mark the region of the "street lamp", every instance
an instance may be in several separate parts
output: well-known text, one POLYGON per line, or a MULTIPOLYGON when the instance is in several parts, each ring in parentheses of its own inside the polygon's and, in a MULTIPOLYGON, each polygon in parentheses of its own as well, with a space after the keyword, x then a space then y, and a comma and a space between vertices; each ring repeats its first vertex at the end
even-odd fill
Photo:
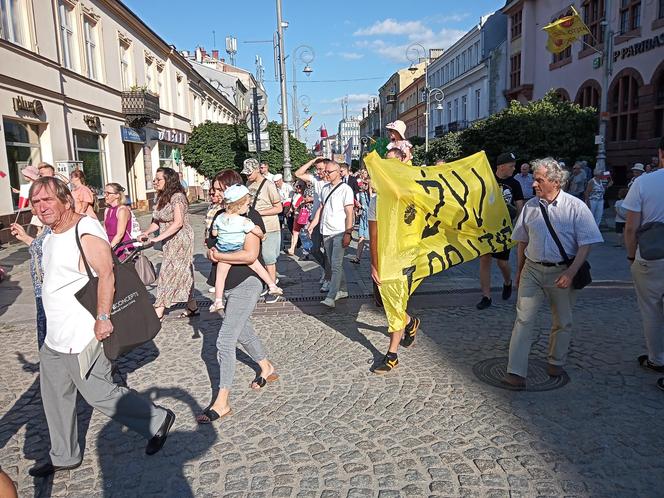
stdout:
POLYGON ((293 86, 293 97, 292 101, 293 105, 293 119, 296 137, 300 140, 300 131, 299 133, 300 123, 299 110, 297 104, 298 100, 297 95, 297 88, 296 69, 298 61, 304 63, 303 72, 308 78, 313 71, 309 64, 314 60, 315 54, 313 49, 307 45, 301 45, 294 49, 292 56, 293 86))
POLYGON ((277 55, 276 61, 278 62, 278 72, 281 94, 280 98, 282 110, 282 129, 283 151, 283 180, 288 183, 292 180, 289 136, 288 125, 287 99, 286 92, 287 84, 284 51, 284 28, 288 26, 288 23, 282 20, 282 0, 276 0, 277 26, 277 32, 275 35, 275 55, 277 55))
POLYGON ((301 95, 298 101, 299 103, 303 108, 303 112, 308 115, 310 111, 309 109, 310 105, 310 99, 308 95, 301 95))
POLYGON ((429 86, 428 77, 428 66, 430 62, 430 58, 424 46, 418 43, 413 43, 406 48, 406 56, 412 65, 407 69, 413 73, 419 69, 415 66, 424 58, 425 98, 425 151, 428 152, 429 148, 429 120, 431 96, 433 95, 436 102, 436 109, 442 109, 442 103, 444 99, 444 92, 438 88, 431 90, 429 86))

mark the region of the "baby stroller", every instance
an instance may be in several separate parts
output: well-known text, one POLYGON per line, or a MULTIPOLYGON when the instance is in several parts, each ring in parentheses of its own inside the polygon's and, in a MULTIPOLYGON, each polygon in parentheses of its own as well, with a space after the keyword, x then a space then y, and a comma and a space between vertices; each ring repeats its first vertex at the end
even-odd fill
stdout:
POLYGON ((116 244, 112 249, 116 255, 119 249, 125 249, 119 253, 125 257, 121 260, 121 264, 133 264, 139 277, 145 286, 150 286, 154 284, 156 280, 156 271, 151 261, 145 255, 140 252, 151 247, 151 244, 147 244, 133 239, 116 244))

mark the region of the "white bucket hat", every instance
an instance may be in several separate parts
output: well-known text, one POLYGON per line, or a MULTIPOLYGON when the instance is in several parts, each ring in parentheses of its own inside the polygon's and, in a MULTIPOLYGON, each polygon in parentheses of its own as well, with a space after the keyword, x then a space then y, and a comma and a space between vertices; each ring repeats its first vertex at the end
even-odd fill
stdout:
POLYGON ((398 132, 401 137, 402 140, 405 140, 406 136, 406 126, 404 122, 400 120, 396 120, 396 121, 388 123, 385 127, 386 129, 391 130, 398 132))
POLYGON ((632 171, 636 170, 642 172, 646 171, 645 170, 645 168, 643 164, 641 163, 635 163, 631 169, 632 171))

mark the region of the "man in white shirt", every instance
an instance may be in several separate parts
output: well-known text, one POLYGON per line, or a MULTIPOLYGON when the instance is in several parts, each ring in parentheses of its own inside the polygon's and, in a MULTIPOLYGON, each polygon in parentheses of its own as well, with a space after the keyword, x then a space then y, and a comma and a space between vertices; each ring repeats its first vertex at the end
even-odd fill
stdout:
POLYGON ((534 196, 533 189, 533 177, 530 171, 530 164, 524 162, 520 167, 520 173, 514 176, 514 177, 519 183, 522 189, 523 196, 525 201, 527 201, 534 196))
POLYGON ((52 229, 43 242, 43 277, 42 298, 48 324, 48 333, 40 352, 40 389, 51 441, 50 462, 33 467, 29 472, 33 477, 43 477, 80 466, 82 457, 78 441, 76 411, 77 392, 83 397, 88 404, 148 439, 146 453, 152 455, 162 448, 175 418, 173 411, 158 407, 132 390, 111 383, 111 364, 97 344, 114 332, 110 316, 115 287, 111 250, 105 231, 97 220, 74 213, 74 200, 66 184, 57 178, 45 177, 34 181, 30 193, 30 199, 34 210, 41 221, 52 229), (97 303, 97 314, 94 318, 76 299, 75 294, 89 282, 87 271, 80 271, 81 254, 76 239, 77 226, 82 249, 90 266, 98 278, 97 303), (80 374, 84 366, 91 365, 86 375, 80 374), (96 351, 97 360, 90 351, 96 351))
MULTIPOLYGON (((648 354, 639 356, 638 361, 642 367, 664 374, 664 314, 663 309, 664 287, 664 203, 661 198, 664 190, 664 137, 662 137, 658 149, 660 166, 655 172, 636 178, 621 206, 627 210, 625 230, 625 245, 628 259, 631 263, 631 269, 643 324, 648 354)), ((664 378, 660 378, 656 384, 664 391, 664 378)))
POLYGON ((354 196, 352 189, 346 184, 342 182, 339 165, 335 162, 327 159, 323 161, 325 175, 329 182, 321 191, 321 202, 311 222, 308 230, 310 235, 320 222, 320 230, 323 240, 325 255, 329 265, 331 278, 326 298, 321 303, 331 308, 335 308, 335 301, 348 296, 343 266, 345 250, 350 244, 351 240, 354 220, 353 216, 354 196))
MULTIPOLYGON (((321 192, 323 188, 328 182, 325 175, 325 163, 326 159, 322 157, 317 157, 304 164, 296 170, 294 174, 296 178, 312 184, 313 190, 313 202, 311 210, 312 216, 316 213, 321 202, 321 192), (312 165, 315 167, 316 173, 312 175, 309 171, 312 165)), ((326 259, 321 249, 323 244, 322 237, 320 231, 320 225, 311 233, 312 247, 310 253, 324 270, 324 273, 320 283, 322 283, 321 292, 328 292, 331 275, 330 270, 326 263, 326 259)))
POLYGON ((510 342, 508 367, 504 382, 515 388, 525 388, 528 369, 528 357, 532 344, 538 339, 535 327, 541 302, 546 299, 551 307, 552 325, 549 342, 548 369, 549 376, 562 376, 570 342, 573 323, 572 312, 576 292, 572 285, 573 278, 584 263, 590 251, 591 244, 602 242, 602 237, 589 209, 583 201, 561 190, 562 186, 566 184, 568 173, 558 162, 550 157, 533 162, 534 187, 536 196, 525 204, 518 218, 512 234, 512 239, 518 242, 518 257, 516 283, 518 287, 517 314, 510 342), (547 226, 543 212, 545 212, 569 259, 573 261, 568 268, 547 226))

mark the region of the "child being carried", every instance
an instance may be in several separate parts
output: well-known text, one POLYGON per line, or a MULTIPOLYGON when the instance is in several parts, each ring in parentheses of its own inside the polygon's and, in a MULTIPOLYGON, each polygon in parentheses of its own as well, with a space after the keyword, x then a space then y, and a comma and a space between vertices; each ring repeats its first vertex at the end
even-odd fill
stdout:
MULTIPOLYGON (((249 219, 243 215, 248 212, 251 198, 249 191, 245 186, 237 184, 229 187, 224 191, 225 212, 217 216, 212 227, 212 234, 216 239, 216 250, 223 253, 229 253, 243 250, 246 234, 252 233, 263 239, 265 234, 249 219)), ((219 262, 216 269, 215 292, 215 300, 209 308, 210 312, 218 312, 224 309, 223 297, 225 288, 225 281, 232 264, 219 262)), ((257 260, 248 266, 269 286, 269 292, 274 295, 283 295, 282 289, 275 284, 265 267, 257 260)))

